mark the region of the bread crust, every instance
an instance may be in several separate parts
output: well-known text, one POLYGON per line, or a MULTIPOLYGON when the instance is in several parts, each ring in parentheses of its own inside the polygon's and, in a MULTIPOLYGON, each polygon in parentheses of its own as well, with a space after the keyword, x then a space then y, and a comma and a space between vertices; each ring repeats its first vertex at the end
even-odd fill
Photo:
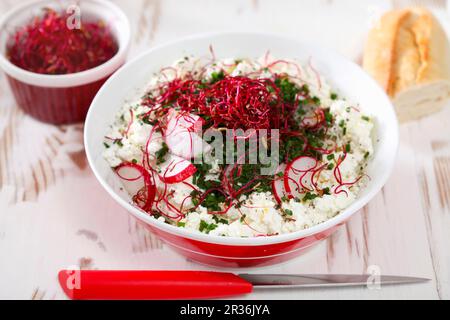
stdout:
POLYGON ((417 17, 413 26, 412 31, 414 33, 421 59, 421 66, 417 72, 417 84, 423 84, 428 83, 437 79, 445 79, 450 80, 450 49, 447 35, 437 20, 427 9, 419 8, 415 8, 411 10, 417 17))
POLYGON ((403 110, 397 109, 408 107, 407 115, 408 120, 412 120, 415 116, 420 117, 427 113, 427 99, 429 103, 430 114, 438 109, 433 106, 438 99, 441 106, 450 95, 450 48, 446 33, 431 12, 427 9, 417 7, 391 11, 382 16, 379 22, 370 32, 367 39, 363 60, 363 68, 374 77, 393 100, 399 115, 404 114, 403 110), (434 92, 429 88, 436 88, 440 92, 434 92), (428 88, 422 96, 420 91, 428 88), (415 103, 420 110, 414 110, 415 103))
POLYGON ((365 51, 363 59, 363 66, 366 71, 373 76, 388 94, 391 95, 393 79, 393 66, 395 58, 395 45, 397 38, 399 26, 409 14, 407 10, 400 10, 398 11, 391 11, 382 16, 380 20, 369 33, 365 48, 365 51))

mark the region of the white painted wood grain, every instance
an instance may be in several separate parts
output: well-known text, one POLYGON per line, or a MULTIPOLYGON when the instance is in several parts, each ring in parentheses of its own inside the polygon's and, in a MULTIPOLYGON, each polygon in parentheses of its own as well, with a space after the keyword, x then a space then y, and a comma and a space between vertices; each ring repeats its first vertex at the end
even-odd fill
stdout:
MULTIPOLYGON (((0 72, 0 298, 45 299, 65 299, 56 281, 56 274, 59 269, 76 265, 86 268, 137 269, 212 269, 185 259, 173 252, 136 222, 104 192, 87 167, 82 151, 81 127, 77 126, 53 127, 36 122, 17 109, 5 82, 4 75, 0 72)), ((450 104, 443 112, 401 127, 401 146, 393 175, 381 193, 334 235, 291 262, 249 271, 279 273, 364 273, 371 264, 378 266, 382 273, 428 277, 433 280, 427 284, 387 287, 378 290, 369 290, 365 288, 259 291, 245 297, 251 299, 397 299, 450 299, 450 198, 448 188, 450 181, 450 104)), ((372 18, 394 5, 391 1, 360 0, 266 1, 149 0, 135 1, 115 0, 132 20, 134 38, 130 59, 146 48, 193 33, 229 30, 248 30, 280 33, 333 48, 357 62, 372 18)), ((445 10, 434 8, 449 31, 445 10)), ((0 14, 13 5, 12 1, 0 1, 0 14)))

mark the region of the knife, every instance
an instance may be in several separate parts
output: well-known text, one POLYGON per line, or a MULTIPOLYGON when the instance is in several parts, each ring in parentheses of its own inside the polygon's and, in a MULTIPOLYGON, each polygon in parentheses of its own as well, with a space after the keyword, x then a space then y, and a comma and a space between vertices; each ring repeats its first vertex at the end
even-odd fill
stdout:
MULTIPOLYGON (((220 298, 247 294, 258 288, 290 288, 295 287, 300 288, 350 286, 365 286, 371 283, 371 275, 310 274, 298 275, 270 274, 242 274, 236 275, 231 273, 204 271, 190 271, 104 270, 61 270, 58 275, 59 282, 67 296, 71 299, 81 300, 114 299, 134 299, 138 300, 153 299, 197 299, 220 298)), ((383 275, 376 279, 380 285, 387 285, 426 282, 430 279, 412 277, 383 275)))

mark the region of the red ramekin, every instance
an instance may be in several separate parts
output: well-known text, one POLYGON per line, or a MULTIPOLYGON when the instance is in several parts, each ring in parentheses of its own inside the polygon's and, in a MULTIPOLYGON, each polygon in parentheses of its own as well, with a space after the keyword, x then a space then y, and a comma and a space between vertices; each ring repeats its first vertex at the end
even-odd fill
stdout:
POLYGON ((76 73, 61 75, 50 75, 34 73, 15 66, 6 58, 6 46, 9 38, 17 28, 26 25, 32 17, 42 14, 42 8, 51 8, 65 11, 73 5, 73 1, 57 0, 44 0, 31 2, 15 7, 3 16, 0 21, 0 66, 4 71, 18 105, 24 112, 41 121, 53 124, 66 124, 84 121, 90 105, 97 92, 103 84, 118 68, 124 64, 130 41, 130 27, 128 19, 121 9, 109 1, 101 0, 85 0, 78 3, 82 20, 99 19, 111 27, 111 31, 117 40, 119 47, 118 52, 108 61, 94 68, 76 73))

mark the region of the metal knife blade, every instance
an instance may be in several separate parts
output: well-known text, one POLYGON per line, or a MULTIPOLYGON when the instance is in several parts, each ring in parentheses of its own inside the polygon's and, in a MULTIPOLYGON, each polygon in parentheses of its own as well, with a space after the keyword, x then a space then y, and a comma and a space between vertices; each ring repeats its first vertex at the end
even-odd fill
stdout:
POLYGON ((308 274, 296 275, 274 274, 239 274, 238 276, 253 284, 255 288, 275 288, 298 287, 310 288, 313 287, 333 287, 358 286, 375 285, 375 284, 386 285, 414 283, 426 282, 431 279, 412 277, 400 276, 382 275, 378 276, 368 275, 336 274, 308 274))

